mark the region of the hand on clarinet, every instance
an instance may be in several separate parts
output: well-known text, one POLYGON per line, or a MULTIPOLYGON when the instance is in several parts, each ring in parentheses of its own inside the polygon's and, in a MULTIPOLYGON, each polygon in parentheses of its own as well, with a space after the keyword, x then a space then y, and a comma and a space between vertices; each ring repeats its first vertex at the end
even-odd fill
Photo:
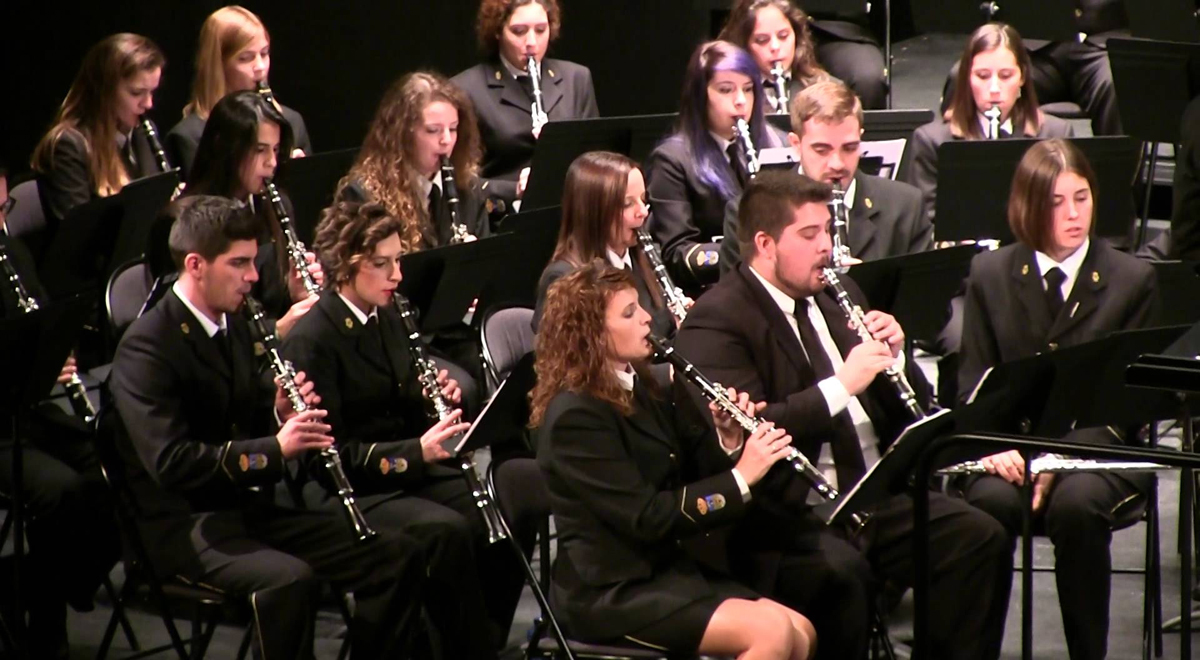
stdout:
MULTIPOLYGON (((313 382, 307 380, 306 373, 302 371, 295 374, 294 381, 306 406, 311 409, 321 402, 321 398, 315 391, 313 382)), ((297 414, 286 392, 282 386, 278 378, 274 380, 276 385, 275 404, 276 412, 280 420, 285 421, 297 414)))
POLYGON ((290 459, 310 450, 321 450, 331 446, 334 440, 329 434, 331 427, 323 421, 327 411, 316 409, 310 409, 302 413, 296 414, 287 419, 276 436, 284 459, 290 459))
POLYGON ((75 358, 72 354, 67 359, 62 368, 56 382, 60 384, 64 384, 68 383, 73 379, 71 378, 79 372, 75 358))
POLYGON ((895 360, 888 345, 882 342, 871 341, 861 343, 853 347, 847 355, 842 366, 835 375, 850 395, 857 396, 866 390, 876 376, 892 366, 895 360))
POLYGON ((782 428, 775 428, 773 422, 767 422, 759 426, 746 441, 736 468, 749 485, 752 486, 759 482, 776 462, 785 458, 790 454, 792 437, 782 428))
MULTIPOLYGON (((292 263, 293 267, 289 269, 288 286, 290 296, 294 302, 299 302, 307 298, 312 297, 305 287, 299 276, 297 271, 292 263)), ((324 284, 324 276, 323 271, 313 252, 305 251, 306 268, 318 285, 324 284)))
POLYGON ((863 315, 866 326, 876 341, 887 343, 892 352, 893 357, 898 357, 904 345, 905 336, 902 328, 893 316, 877 310, 872 310, 863 315))
POLYGON ((530 167, 524 167, 519 174, 516 190, 516 195, 517 199, 521 199, 527 186, 530 173, 530 167))
MULTIPOLYGON (((729 414, 723 410, 714 402, 710 402, 708 406, 713 419, 720 441, 727 451, 735 451, 742 446, 745 434, 743 427, 729 414)), ((738 393, 734 388, 727 388, 725 393, 728 397, 741 411, 749 416, 753 417, 766 406, 765 402, 754 403, 749 401, 749 396, 746 392, 738 393)))
POLYGON ((420 439, 423 460, 427 463, 431 463, 451 458, 451 454, 442 447, 443 442, 458 433, 465 433, 470 427, 470 423, 460 422, 463 410, 455 409, 451 414, 436 423, 423 434, 420 439))
MULTIPOLYGON (((449 402, 456 405, 461 404, 461 389, 458 383, 455 379, 449 378, 448 371, 444 369, 438 372, 437 376, 437 380, 442 396, 449 402)), ((432 400, 430 392, 423 390, 424 396, 432 400)))

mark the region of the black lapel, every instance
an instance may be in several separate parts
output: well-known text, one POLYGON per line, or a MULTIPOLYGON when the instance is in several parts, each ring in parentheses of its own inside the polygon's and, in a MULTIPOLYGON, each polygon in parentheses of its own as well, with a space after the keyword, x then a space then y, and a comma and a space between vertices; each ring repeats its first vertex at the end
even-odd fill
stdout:
POLYGON ((541 81, 544 109, 547 115, 551 114, 564 96, 563 85, 565 81, 561 71, 556 68, 553 60, 544 59, 542 68, 543 74, 541 81))
POLYGON ((215 339, 207 336, 203 327, 191 311, 172 290, 165 296, 166 310, 172 322, 172 326, 182 334, 186 343, 190 345, 197 357, 199 363, 207 365, 219 373, 228 381, 232 382, 233 375, 229 365, 217 345, 215 339))
POLYGON ((738 274, 742 279, 745 287, 753 298, 753 302, 765 316, 771 328, 771 333, 780 348, 797 369, 805 381, 811 380, 815 372, 805 357, 805 351, 784 313, 750 270, 749 265, 744 262, 738 266, 738 274))
POLYGON ((394 379, 398 385, 406 383, 408 375, 413 367, 406 330, 399 315, 390 308, 379 312, 380 326, 383 339, 384 352, 389 362, 394 379))
POLYGON ((1016 244, 1010 273, 1020 312, 1015 318, 1022 319, 1019 323, 1039 345, 1049 333, 1053 319, 1051 318, 1040 271, 1033 251, 1023 244, 1016 244))
POLYGON ((673 449, 677 446, 674 440, 663 426, 652 407, 655 403, 644 385, 639 382, 635 385, 634 396, 634 412, 626 418, 632 427, 644 435, 664 444, 673 449))
POLYGON ((1052 341, 1061 338, 1088 317, 1098 308, 1103 289, 1107 286, 1108 280, 1113 274, 1109 265, 1095 239, 1089 243, 1088 251, 1081 265, 1075 282, 1061 312, 1050 329, 1047 340, 1052 341))
POLYGON ((387 372, 390 368, 385 355, 374 349, 371 342, 367 340, 363 325, 335 291, 329 291, 322 296, 317 306, 337 330, 364 360, 387 372))
POLYGON ((855 194, 854 205, 850 211, 849 242, 852 256, 861 259, 876 239, 877 230, 876 225, 876 219, 880 211, 872 195, 871 185, 865 181, 870 175, 856 173, 855 178, 857 182, 855 194))
POLYGON ((485 74, 490 93, 501 103, 516 107, 531 115, 531 101, 525 91, 499 60, 488 64, 485 74))

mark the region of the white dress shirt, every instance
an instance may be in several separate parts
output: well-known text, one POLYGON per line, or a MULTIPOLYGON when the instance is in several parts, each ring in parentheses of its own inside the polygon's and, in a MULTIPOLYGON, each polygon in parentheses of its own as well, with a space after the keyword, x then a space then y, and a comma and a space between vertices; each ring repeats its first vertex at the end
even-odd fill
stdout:
POLYGON ((365 313, 346 297, 339 292, 336 294, 345 304, 362 325, 366 325, 369 319, 378 316, 377 307, 373 307, 369 314, 365 313))
POLYGON ((181 283, 177 280, 172 287, 172 291, 192 313, 200 324, 208 337, 211 338, 219 331, 223 331, 227 329, 227 320, 226 316, 223 312, 219 318, 219 322, 215 322, 199 310, 189 299, 184 293, 181 283))
POLYGON ((611 265, 616 268, 621 269, 632 270, 632 266, 630 254, 628 249, 626 249, 623 255, 618 255, 615 251, 610 248, 606 248, 606 255, 611 265))
POLYGON ((1058 268, 1067 276, 1061 286, 1063 301, 1069 299, 1074 284, 1077 280, 1079 271, 1086 256, 1090 245, 1090 238, 1085 238, 1084 242, 1070 255, 1061 262, 1056 262, 1051 256, 1039 251, 1035 251, 1035 257, 1039 270, 1042 275, 1042 286, 1045 291, 1048 287, 1048 283, 1045 278, 1045 274, 1052 268, 1058 268))

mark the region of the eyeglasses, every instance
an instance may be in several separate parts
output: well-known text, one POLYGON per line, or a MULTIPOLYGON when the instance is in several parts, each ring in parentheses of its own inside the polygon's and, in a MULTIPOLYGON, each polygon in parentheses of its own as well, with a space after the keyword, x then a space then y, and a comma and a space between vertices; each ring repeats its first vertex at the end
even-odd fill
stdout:
POLYGON ((8 197, 6 201, 0 206, 0 213, 6 216, 12 212, 16 205, 18 201, 13 197, 8 197))

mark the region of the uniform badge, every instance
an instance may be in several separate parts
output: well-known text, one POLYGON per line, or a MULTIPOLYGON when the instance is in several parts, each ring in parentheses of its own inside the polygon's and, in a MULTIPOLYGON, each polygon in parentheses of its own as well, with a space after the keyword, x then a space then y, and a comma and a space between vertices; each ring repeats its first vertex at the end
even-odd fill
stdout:
POLYGON ((1100 275, 1097 271, 1093 271, 1091 278, 1094 283, 1099 283, 1100 279, 1100 275))
POLYGON ((707 497, 705 500, 710 511, 718 511, 726 506, 726 500, 723 495, 718 493, 707 497))
POLYGON ((381 474, 385 475, 391 472, 402 473, 406 471, 408 467, 408 461, 403 458, 386 458, 381 458, 380 465, 381 474))
POLYGON ((864 202, 865 206, 869 209, 873 209, 873 203, 871 199, 869 198, 864 198, 864 202))
POLYGON ((347 329, 353 329, 354 325, 353 320, 349 317, 344 318, 344 323, 347 329))
POLYGON ((260 470, 266 468, 268 461, 266 454, 252 453, 254 454, 241 454, 239 457, 239 468, 244 472, 252 470, 260 470))
POLYGON ((716 265, 719 259, 719 253, 711 250, 706 250, 696 252, 696 258, 697 266, 716 265))
POLYGON ((555 72, 551 69, 547 69, 547 71, 548 75, 552 78, 556 76, 555 72))
POLYGON ((496 80, 501 80, 502 76, 501 72, 497 70, 494 75, 496 80))
POLYGON ((266 354, 266 350, 264 346, 261 342, 254 342, 253 349, 254 347, 254 353, 256 357, 260 357, 266 354))
POLYGON ((190 333, 190 329, 189 325, 185 322, 180 324, 180 328, 183 333, 183 334, 187 335, 190 333))
POLYGON ((701 516, 706 515, 708 511, 708 506, 706 502, 705 498, 698 498, 696 501, 696 506, 698 511, 701 516))
POLYGON ((389 473, 391 469, 391 465, 389 459, 385 458, 381 458, 379 467, 381 474, 385 475, 389 473))
POLYGON ((1024 275, 1028 275, 1029 271, 1029 265, 1025 263, 1022 267, 1021 274, 1024 275))

